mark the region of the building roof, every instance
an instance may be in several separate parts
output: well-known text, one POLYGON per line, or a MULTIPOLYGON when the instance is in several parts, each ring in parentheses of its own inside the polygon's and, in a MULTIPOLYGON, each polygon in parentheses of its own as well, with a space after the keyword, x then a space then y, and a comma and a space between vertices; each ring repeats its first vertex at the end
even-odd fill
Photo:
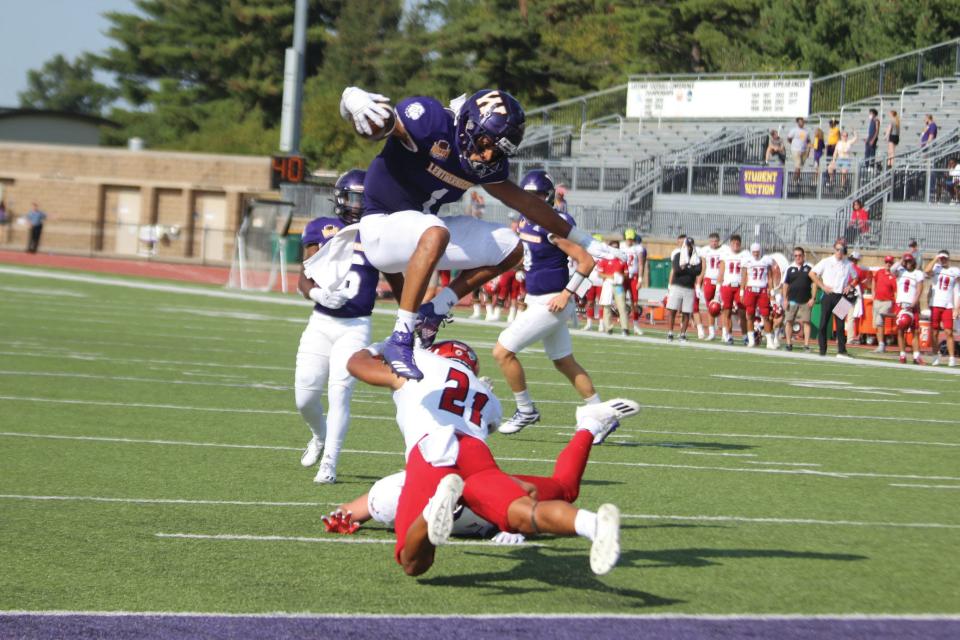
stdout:
POLYGON ((21 116, 42 116, 55 117, 73 120, 97 126, 107 126, 115 128, 121 126, 117 122, 97 116, 75 112, 44 109, 0 107, 0 119, 4 119, 21 116))

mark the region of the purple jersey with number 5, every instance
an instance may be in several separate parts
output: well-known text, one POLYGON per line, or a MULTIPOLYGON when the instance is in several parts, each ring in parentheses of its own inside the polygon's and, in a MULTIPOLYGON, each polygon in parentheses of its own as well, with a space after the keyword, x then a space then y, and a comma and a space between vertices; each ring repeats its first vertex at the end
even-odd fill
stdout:
POLYGON ((441 205, 458 201, 466 190, 475 185, 502 182, 508 178, 509 166, 505 159, 500 170, 482 179, 462 168, 457 148, 453 114, 434 98, 415 96, 400 101, 395 108, 398 119, 412 140, 415 148, 407 148, 400 139, 391 136, 367 170, 364 186, 365 213, 391 213, 408 210, 436 213, 441 205))
MULTIPOLYGON (((368 262, 363 252, 358 234, 353 256, 353 263, 347 276, 338 291, 349 297, 344 305, 337 309, 331 309, 315 303, 315 310, 326 315, 339 318, 354 318, 370 316, 374 307, 379 279, 379 271, 368 262)), ((316 244, 322 247, 346 225, 339 218, 321 217, 313 220, 306 226, 302 238, 302 246, 316 244)))
MULTIPOLYGON (((552 234, 538 225, 532 223, 525 218, 520 218, 519 235, 524 247, 524 268, 526 272, 525 280, 527 292, 533 295, 562 292, 569 280, 568 256, 551 241, 552 234)), ((558 211, 557 215, 568 222, 571 226, 575 226, 575 221, 570 215, 558 211)))

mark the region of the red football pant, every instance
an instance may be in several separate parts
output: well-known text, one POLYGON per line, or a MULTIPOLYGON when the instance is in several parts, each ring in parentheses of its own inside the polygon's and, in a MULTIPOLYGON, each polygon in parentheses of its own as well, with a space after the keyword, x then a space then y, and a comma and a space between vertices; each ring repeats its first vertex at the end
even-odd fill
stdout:
POLYGON ((640 317, 639 290, 639 275, 629 278, 629 285, 632 305, 631 314, 631 318, 634 322, 638 322, 640 317))
POLYGON ((588 461, 594 437, 592 433, 583 429, 579 429, 574 436, 557 458, 552 477, 518 475, 514 476, 537 487, 537 501, 556 500, 561 500, 572 503, 577 499, 583 474, 588 461))
POLYGON ((720 287, 720 293, 722 309, 733 309, 735 305, 740 305, 740 287, 724 285, 720 287))
POLYGON ((596 318, 599 320, 602 316, 602 311, 597 308, 602 286, 591 286, 585 295, 586 314, 589 320, 593 320, 596 312, 596 318))
POLYGON ((480 517, 494 524, 502 531, 510 531, 507 514, 510 503, 528 495, 512 477, 500 470, 489 449, 482 440, 462 434, 457 434, 460 449, 454 466, 435 467, 424 460, 418 446, 413 447, 407 462, 405 483, 399 499, 395 521, 396 542, 395 558, 400 564, 400 556, 408 530, 415 520, 421 515, 429 500, 434 494, 441 479, 450 474, 458 474, 465 480, 463 502, 480 517))
POLYGON ((751 291, 749 288, 744 291, 743 302, 748 318, 754 318, 759 310, 759 317, 765 318, 769 316, 770 312, 770 302, 767 290, 755 291, 751 291))
POLYGON ((717 282, 708 278, 704 278, 702 285, 704 300, 708 305, 715 297, 717 289, 717 282))
POLYGON ((953 327, 953 322, 952 309, 941 307, 934 307, 930 307, 931 315, 931 330, 936 331, 943 329, 947 331, 952 331, 953 327))

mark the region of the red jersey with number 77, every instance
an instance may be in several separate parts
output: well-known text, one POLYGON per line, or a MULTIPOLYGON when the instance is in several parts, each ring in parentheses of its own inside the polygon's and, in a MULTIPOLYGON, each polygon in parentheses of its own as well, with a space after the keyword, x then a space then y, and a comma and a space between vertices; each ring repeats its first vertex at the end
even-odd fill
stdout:
POLYGON ((423 437, 445 427, 451 427, 457 432, 485 440, 491 430, 500 424, 502 417, 502 408, 499 401, 468 367, 458 362, 426 350, 416 349, 414 353, 415 363, 425 376, 419 381, 408 380, 392 394, 397 410, 396 419, 404 437, 407 455, 423 437))

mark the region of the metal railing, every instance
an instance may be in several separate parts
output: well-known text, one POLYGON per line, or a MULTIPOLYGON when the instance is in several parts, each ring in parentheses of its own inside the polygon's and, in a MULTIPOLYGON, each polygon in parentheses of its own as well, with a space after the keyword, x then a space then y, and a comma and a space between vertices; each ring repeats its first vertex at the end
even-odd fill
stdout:
POLYGON ((935 78, 960 75, 960 38, 958 38, 883 60, 815 79, 811 89, 811 111, 815 113, 824 112, 836 112, 843 105, 874 96, 899 93, 903 88, 935 78))
POLYGON ((544 169, 548 171, 556 184, 563 184, 575 190, 618 192, 633 180, 636 171, 635 164, 626 162, 608 164, 602 160, 587 163, 565 160, 550 161, 546 160, 525 160, 521 159, 510 163, 511 178, 518 182, 526 172, 535 169, 544 169))
POLYGON ((527 122, 531 124, 556 125, 569 126, 577 130, 587 121, 615 113, 623 112, 626 102, 627 83, 613 87, 526 111, 527 122))

